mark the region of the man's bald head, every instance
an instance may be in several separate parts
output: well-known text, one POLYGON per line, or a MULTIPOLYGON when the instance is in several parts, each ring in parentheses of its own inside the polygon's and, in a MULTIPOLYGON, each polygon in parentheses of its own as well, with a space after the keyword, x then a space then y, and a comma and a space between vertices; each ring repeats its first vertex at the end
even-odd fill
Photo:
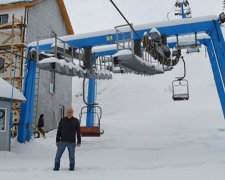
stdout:
POLYGON ((70 106, 67 110, 67 117, 70 118, 73 116, 73 110, 70 106))

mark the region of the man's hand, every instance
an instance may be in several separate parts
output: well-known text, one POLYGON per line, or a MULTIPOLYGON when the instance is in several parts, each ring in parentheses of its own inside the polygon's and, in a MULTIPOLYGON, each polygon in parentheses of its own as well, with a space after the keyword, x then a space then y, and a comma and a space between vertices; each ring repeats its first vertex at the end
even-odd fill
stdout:
POLYGON ((78 143, 76 144, 78 148, 79 147, 82 145, 78 143))

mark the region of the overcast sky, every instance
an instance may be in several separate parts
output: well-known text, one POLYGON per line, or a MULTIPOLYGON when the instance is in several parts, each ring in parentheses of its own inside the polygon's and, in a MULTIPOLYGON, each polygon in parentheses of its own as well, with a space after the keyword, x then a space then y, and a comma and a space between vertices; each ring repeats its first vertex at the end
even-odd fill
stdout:
MULTIPOLYGON (((83 33, 113 28, 118 25, 125 24, 125 22, 110 2, 110 0, 64 0, 74 29, 75 33, 83 33)), ((114 1, 129 21, 135 25, 154 22, 167 20, 167 14, 169 11, 169 19, 177 19, 174 16, 174 5, 177 0, 114 0, 114 1)), ((219 15, 223 11, 222 0, 189 0, 190 5, 192 10, 192 16, 194 17, 212 15, 219 15)))

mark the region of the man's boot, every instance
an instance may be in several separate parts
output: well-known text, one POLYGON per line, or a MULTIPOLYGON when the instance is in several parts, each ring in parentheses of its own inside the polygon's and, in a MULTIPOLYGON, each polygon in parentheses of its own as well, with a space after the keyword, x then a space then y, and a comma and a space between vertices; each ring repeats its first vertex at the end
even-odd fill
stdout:
POLYGON ((59 171, 60 165, 59 163, 55 163, 55 165, 53 171, 59 171))
POLYGON ((73 171, 74 171, 74 164, 70 164, 70 169, 68 170, 73 171))

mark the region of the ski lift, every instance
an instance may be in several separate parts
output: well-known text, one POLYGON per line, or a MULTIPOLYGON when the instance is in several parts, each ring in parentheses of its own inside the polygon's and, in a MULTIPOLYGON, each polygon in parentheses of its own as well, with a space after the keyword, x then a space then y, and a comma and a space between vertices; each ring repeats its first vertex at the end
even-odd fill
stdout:
POLYGON ((90 127, 86 126, 80 126, 80 129, 82 137, 100 137, 100 135, 104 134, 104 130, 102 128, 101 130, 100 122, 102 113, 102 109, 98 106, 84 106, 84 108, 83 106, 79 115, 79 119, 81 124, 82 117, 83 115, 88 113, 89 112, 93 113, 97 118, 97 124, 93 126, 90 127), (95 109, 98 108, 99 110, 99 112, 96 112, 95 109), (86 112, 85 110, 86 108, 86 112))
POLYGON ((185 79, 184 79, 186 75, 186 69, 185 62, 183 58, 184 57, 181 57, 183 61, 184 65, 184 75, 181 77, 177 77, 172 83, 172 93, 173 93, 172 97, 174 101, 178 101, 187 100, 189 99, 189 88, 188 81, 185 79))
POLYGON ((80 125, 82 122, 82 116, 85 114, 90 113, 96 116, 97 118, 97 124, 92 126, 80 126, 80 129, 82 137, 100 137, 100 135, 104 134, 104 130, 101 129, 100 122, 102 114, 102 110, 100 106, 97 106, 99 105, 95 103, 93 104, 88 104, 85 99, 85 80, 86 78, 84 76, 83 83, 83 102, 87 105, 83 107, 82 106, 79 116, 80 125), (86 110, 86 111, 83 110, 87 109, 86 110), (99 109, 98 110, 98 111, 95 110, 99 109))

